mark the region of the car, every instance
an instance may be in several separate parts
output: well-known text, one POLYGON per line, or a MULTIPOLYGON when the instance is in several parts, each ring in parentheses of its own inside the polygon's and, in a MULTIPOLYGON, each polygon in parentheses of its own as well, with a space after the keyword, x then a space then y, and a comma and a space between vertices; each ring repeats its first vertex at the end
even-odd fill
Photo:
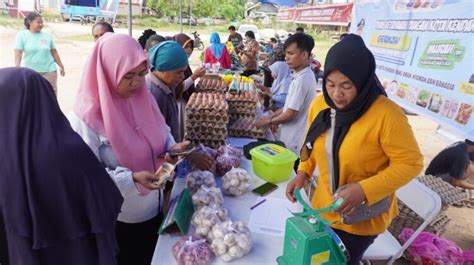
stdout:
POLYGON ((255 37, 257 41, 260 40, 260 36, 258 28, 256 25, 248 24, 244 24, 239 27, 238 32, 239 33, 245 38, 245 33, 248 31, 252 31, 255 35, 255 37))

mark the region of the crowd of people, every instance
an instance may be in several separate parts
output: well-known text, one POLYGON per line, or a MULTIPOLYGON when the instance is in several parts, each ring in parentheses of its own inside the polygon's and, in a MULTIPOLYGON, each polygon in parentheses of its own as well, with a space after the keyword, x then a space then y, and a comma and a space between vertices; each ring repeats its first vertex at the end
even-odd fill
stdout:
MULTIPOLYGON (((196 93, 195 81, 206 74, 206 67, 190 68, 188 59, 194 51, 194 41, 184 33, 165 38, 152 30, 146 30, 138 41, 127 35, 114 33, 113 27, 104 21, 92 26, 92 36, 96 42, 84 69, 73 111, 66 116, 61 112, 56 97, 56 66, 64 76, 64 69, 51 36, 42 31, 42 17, 31 12, 25 19, 26 30, 18 34, 15 47, 15 68, 0 69, 0 141, 3 146, 0 183, 0 264, 150 264, 158 236, 156 230, 166 212, 171 184, 157 185, 159 178, 153 173, 165 162, 174 162, 176 158, 166 154, 171 150, 181 149, 189 144, 185 136, 185 106, 192 93, 196 93), (19 68, 21 60, 26 68, 19 68)), ((375 74, 375 58, 358 35, 348 34, 330 49, 324 64, 322 94, 316 94, 317 78, 311 66, 314 39, 300 28, 283 43, 274 42, 272 52, 263 65, 265 76, 263 84, 256 84, 263 99, 263 108, 270 114, 255 121, 258 128, 276 128, 276 138, 300 156, 294 165, 296 177, 288 183, 286 193, 289 200, 295 201, 293 190, 302 188, 312 177, 317 166, 320 173, 311 206, 321 209, 341 197, 345 202, 335 211, 323 215, 345 244, 350 254, 349 264, 358 264, 364 252, 388 226, 397 213, 395 191, 416 177, 423 168, 423 157, 407 119, 398 105, 388 99, 375 74), (373 205, 385 200, 389 202, 383 212, 354 223, 340 221, 356 213, 361 204, 373 205)), ((472 174, 473 143, 467 140, 465 144, 457 144, 435 158, 427 170, 429 174, 448 174, 447 181, 465 188, 473 188, 462 182, 466 175, 472 174), (454 153, 463 161, 453 169, 448 166, 454 153)), ((259 45, 252 31, 245 32, 245 39, 230 26, 228 39, 242 59, 245 77, 259 74, 258 56, 259 45)), ((211 33, 209 47, 204 52, 204 63, 218 64, 225 69, 231 69, 230 54, 218 33, 211 33)), ((192 154, 187 157, 190 163, 201 169, 210 169, 212 160, 204 154, 192 154)))

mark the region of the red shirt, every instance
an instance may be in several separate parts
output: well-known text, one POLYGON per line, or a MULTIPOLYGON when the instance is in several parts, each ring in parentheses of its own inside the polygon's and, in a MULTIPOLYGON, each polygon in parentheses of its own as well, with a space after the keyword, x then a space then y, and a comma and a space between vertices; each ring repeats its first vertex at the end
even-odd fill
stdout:
POLYGON ((221 66, 221 68, 228 69, 232 68, 231 67, 231 61, 230 56, 226 48, 227 47, 224 47, 221 58, 219 60, 214 56, 209 48, 206 49, 204 56, 204 63, 209 63, 213 64, 219 62, 221 66))

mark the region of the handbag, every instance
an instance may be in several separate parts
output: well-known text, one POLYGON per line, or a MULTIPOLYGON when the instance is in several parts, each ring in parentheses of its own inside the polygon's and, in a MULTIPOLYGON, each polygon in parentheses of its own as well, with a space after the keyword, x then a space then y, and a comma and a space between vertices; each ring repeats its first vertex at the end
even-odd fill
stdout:
MULTIPOLYGON (((370 219, 379 216, 384 213, 388 211, 391 203, 391 198, 388 196, 383 199, 371 205, 369 205, 364 201, 361 205, 357 207, 351 215, 343 215, 342 218, 343 223, 348 224, 356 224, 370 219)), ((335 185, 333 185, 334 181, 335 181, 333 173, 334 172, 333 149, 333 144, 332 146, 334 135, 335 121, 336 113, 334 109, 331 109, 331 127, 327 130, 327 134, 325 146, 326 152, 326 157, 328 164, 328 173, 330 181, 331 189, 332 193, 334 194, 344 189, 346 185, 339 187, 335 192, 334 189, 335 185)))

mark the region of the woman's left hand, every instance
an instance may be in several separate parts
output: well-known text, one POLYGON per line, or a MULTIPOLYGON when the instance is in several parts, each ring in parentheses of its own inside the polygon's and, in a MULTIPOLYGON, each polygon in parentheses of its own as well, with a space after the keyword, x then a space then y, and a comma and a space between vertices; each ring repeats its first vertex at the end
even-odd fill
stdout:
POLYGON ((206 71, 205 67, 200 67, 196 68, 192 75, 192 78, 194 81, 201 77, 205 76, 206 72, 206 71))
POLYGON ((339 207, 334 211, 342 215, 350 215, 365 201, 366 197, 364 191, 359 183, 350 183, 352 184, 347 184, 344 188, 334 195, 334 201, 340 198, 344 200, 340 207, 339 207))
MULTIPOLYGON (((169 149, 171 150, 178 150, 185 149, 191 142, 186 140, 180 143, 178 143, 174 145, 169 149)), ((166 154, 165 157, 165 161, 173 164, 177 162, 181 157, 172 157, 168 154, 166 154)))
POLYGON ((64 77, 65 76, 65 72, 64 67, 60 67, 60 75, 64 77))
POLYGON ((194 152, 187 156, 187 160, 188 158, 190 162, 200 170, 204 170, 211 171, 212 167, 214 162, 213 161, 208 155, 200 153, 194 152))

